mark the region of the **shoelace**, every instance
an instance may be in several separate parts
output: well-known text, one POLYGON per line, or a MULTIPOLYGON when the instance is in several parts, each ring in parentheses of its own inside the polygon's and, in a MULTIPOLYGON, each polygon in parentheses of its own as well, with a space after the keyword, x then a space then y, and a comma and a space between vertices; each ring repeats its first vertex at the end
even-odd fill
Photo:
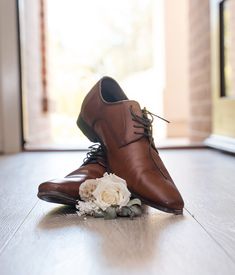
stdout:
POLYGON ((83 165, 90 163, 97 163, 97 162, 101 164, 101 165, 105 167, 106 166, 105 163, 104 158, 105 160, 105 154, 103 149, 101 145, 99 144, 94 144, 88 147, 89 151, 87 152, 86 156, 83 161, 83 165), (98 161, 98 159, 100 159, 103 161, 98 161))
POLYGON ((133 107, 131 105, 130 107, 130 112, 132 116, 132 120, 138 123, 138 125, 134 125, 134 128, 140 128, 144 129, 144 132, 139 132, 135 131, 134 133, 138 135, 141 135, 147 137, 149 141, 149 153, 155 165, 166 179, 167 179, 167 177, 163 172, 159 166, 157 164, 152 154, 151 149, 152 147, 157 153, 158 151, 155 145, 153 135, 153 128, 152 124, 154 120, 154 116, 168 123, 170 123, 171 122, 149 111, 144 107, 144 109, 142 109, 142 112, 143 116, 142 117, 138 115, 133 111, 133 107))

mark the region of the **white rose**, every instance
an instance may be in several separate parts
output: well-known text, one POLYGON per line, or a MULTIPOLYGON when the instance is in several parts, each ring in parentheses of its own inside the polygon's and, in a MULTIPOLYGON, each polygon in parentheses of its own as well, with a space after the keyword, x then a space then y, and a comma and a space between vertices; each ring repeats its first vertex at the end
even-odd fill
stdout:
POLYGON ((118 205, 119 207, 126 206, 130 199, 131 194, 127 188, 126 183, 126 181, 120 178, 113 174, 109 174, 105 173, 103 177, 97 180, 98 184, 96 188, 93 193, 94 199, 95 197, 95 202, 102 210, 106 210, 109 206, 114 205, 118 205))
POLYGON ((79 192, 80 198, 84 201, 94 200, 94 198, 93 193, 96 188, 98 184, 98 181, 95 179, 88 179, 81 184, 79 188, 79 192))

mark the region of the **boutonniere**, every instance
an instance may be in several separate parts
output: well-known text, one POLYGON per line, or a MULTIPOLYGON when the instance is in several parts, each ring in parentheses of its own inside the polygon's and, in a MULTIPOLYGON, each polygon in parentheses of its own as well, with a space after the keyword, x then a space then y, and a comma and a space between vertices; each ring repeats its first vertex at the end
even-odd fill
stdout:
POLYGON ((138 199, 131 199, 131 194, 127 187, 126 181, 119 177, 114 174, 105 173, 102 178, 94 179, 89 179, 82 183, 79 190, 79 193, 81 200, 78 200, 76 205, 78 216, 84 216, 88 215, 96 217, 104 217, 104 219, 113 219, 119 216, 124 217, 129 217, 131 218, 142 215, 141 201, 138 199))

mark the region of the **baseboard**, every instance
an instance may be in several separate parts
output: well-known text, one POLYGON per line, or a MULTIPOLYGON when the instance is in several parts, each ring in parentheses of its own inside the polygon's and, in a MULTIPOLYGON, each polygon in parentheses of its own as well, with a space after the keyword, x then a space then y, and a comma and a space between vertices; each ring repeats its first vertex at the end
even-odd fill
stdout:
POLYGON ((216 135, 212 135, 204 141, 205 145, 206 145, 209 147, 217 149, 231 153, 235 154, 235 138, 228 137, 224 136, 216 135))

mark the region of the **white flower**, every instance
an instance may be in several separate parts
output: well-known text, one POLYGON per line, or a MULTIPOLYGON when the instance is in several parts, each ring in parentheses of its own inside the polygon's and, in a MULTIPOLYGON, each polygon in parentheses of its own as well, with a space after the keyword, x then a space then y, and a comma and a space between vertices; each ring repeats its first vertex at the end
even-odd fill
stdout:
POLYGON ((94 200, 93 192, 96 188, 98 184, 98 181, 95 179, 88 179, 81 184, 79 188, 79 193, 80 197, 82 200, 87 201, 94 200))
POLYGON ((77 201, 76 209, 77 207, 78 213, 77 211, 78 216, 87 215, 93 215, 94 213, 99 211, 99 207, 92 201, 85 201, 87 202, 81 201, 77 201))
POLYGON ((96 205, 102 209, 103 211, 107 209, 109 206, 113 205, 117 205, 120 207, 126 206, 130 199, 131 194, 127 188, 126 183, 126 181, 113 174, 111 174, 105 173, 103 177, 99 179, 98 180, 97 178, 98 184, 96 188, 93 193, 95 200, 96 205))

